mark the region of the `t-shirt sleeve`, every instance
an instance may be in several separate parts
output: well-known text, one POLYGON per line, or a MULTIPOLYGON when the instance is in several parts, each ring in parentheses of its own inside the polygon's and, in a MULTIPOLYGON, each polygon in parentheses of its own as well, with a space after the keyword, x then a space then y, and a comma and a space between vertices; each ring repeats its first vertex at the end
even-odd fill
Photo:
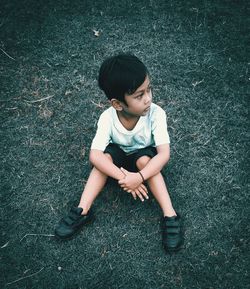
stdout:
POLYGON ((108 114, 106 113, 102 113, 98 121, 97 126, 97 130, 94 138, 91 145, 91 149, 95 149, 99 150, 104 151, 107 146, 110 142, 111 136, 110 138, 111 126, 111 120, 108 114))
POLYGON ((165 111, 161 108, 159 107, 155 112, 153 117, 152 126, 152 133, 154 138, 155 144, 155 146, 157 146, 170 143, 170 140, 167 127, 167 119, 165 111))

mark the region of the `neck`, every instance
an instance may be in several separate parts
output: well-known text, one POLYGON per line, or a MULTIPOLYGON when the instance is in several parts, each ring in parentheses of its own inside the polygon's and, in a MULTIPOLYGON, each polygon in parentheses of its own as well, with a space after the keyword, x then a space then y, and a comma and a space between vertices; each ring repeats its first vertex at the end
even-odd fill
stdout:
POLYGON ((138 121, 141 118, 138 116, 134 116, 127 113, 123 111, 122 112, 118 111, 117 112, 118 118, 123 126, 128 130, 132 130, 136 125, 138 121))
POLYGON ((117 111, 118 117, 126 120, 127 121, 132 121, 130 122, 134 121, 137 121, 140 117, 141 116, 136 116, 128 113, 123 110, 121 111, 117 111))

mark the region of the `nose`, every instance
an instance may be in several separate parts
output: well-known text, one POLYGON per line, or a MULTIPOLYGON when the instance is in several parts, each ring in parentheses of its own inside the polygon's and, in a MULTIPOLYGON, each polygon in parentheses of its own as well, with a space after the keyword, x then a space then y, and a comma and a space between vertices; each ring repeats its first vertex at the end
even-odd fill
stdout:
POLYGON ((151 91, 147 93, 146 92, 145 99, 145 104, 148 104, 151 100, 152 98, 151 91))

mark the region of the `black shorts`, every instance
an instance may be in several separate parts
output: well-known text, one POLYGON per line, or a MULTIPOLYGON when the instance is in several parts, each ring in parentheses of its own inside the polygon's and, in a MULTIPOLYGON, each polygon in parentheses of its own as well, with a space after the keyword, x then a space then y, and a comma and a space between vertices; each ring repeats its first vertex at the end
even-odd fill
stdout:
POLYGON ((125 153, 118 145, 110 143, 106 148, 104 152, 110 154, 112 158, 114 164, 118 167, 122 167, 132 172, 137 172, 138 170, 136 166, 136 162, 140 157, 144 156, 148 156, 152 159, 157 153, 157 151, 155 147, 150 146, 145 148, 139 149, 134 152, 130 154, 125 153))

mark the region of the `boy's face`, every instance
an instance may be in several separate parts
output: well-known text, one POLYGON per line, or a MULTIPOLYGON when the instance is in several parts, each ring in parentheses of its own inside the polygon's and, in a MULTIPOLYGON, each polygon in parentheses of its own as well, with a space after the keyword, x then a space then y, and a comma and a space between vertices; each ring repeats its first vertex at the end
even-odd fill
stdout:
POLYGON ((152 95, 149 77, 147 75, 145 79, 145 80, 140 87, 138 87, 136 91, 133 94, 129 95, 130 94, 125 94, 125 98, 126 104, 122 103, 121 105, 122 107, 122 111, 126 113, 127 115, 136 116, 142 116, 146 115, 149 111, 152 100, 152 95))

